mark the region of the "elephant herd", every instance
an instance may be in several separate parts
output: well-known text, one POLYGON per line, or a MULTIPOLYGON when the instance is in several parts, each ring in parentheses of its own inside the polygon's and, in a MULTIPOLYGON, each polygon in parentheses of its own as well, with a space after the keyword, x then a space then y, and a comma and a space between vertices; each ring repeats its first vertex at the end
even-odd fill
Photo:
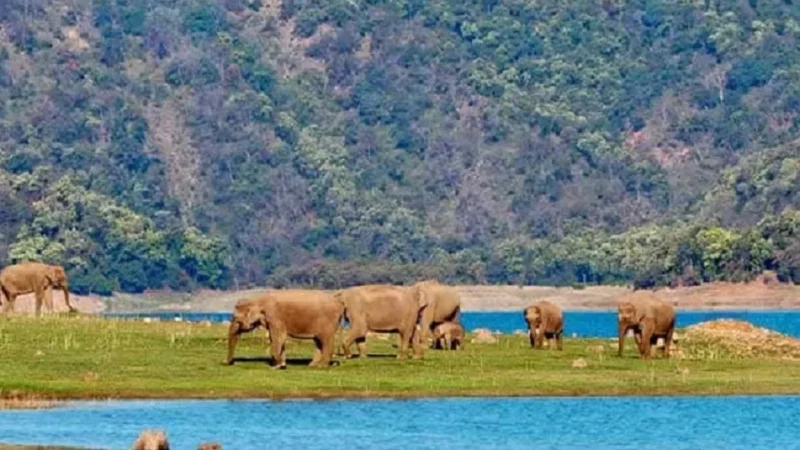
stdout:
MULTIPOLYGON (((645 359, 650 359, 652 346, 657 343, 658 339, 663 339, 664 343, 662 348, 664 357, 669 357, 669 349, 673 339, 676 317, 673 306, 649 293, 642 292, 633 294, 620 300, 618 304, 618 355, 622 357, 625 339, 628 332, 633 332, 640 356, 645 359)), ((538 301, 524 310, 524 318, 528 325, 531 348, 542 348, 545 340, 556 340, 556 349, 560 350, 564 347, 562 340, 564 323, 562 310, 556 305, 547 301, 538 301)))
POLYGON ((334 292, 310 290, 276 290, 257 297, 238 301, 234 308, 229 329, 227 364, 234 364, 234 352, 240 335, 263 326, 269 331, 272 357, 276 368, 286 368, 285 344, 288 337, 313 340, 316 350, 310 366, 327 366, 332 362, 335 349, 335 338, 343 318, 351 325, 343 338, 341 349, 345 358, 349 358, 352 345, 356 344, 359 357, 367 355, 366 337, 369 332, 395 332, 399 338, 397 358, 407 358, 410 349, 414 358, 423 357, 422 343, 433 333, 439 343, 446 341, 446 346, 460 345, 464 330, 459 323, 460 297, 454 288, 431 281, 424 281, 411 286, 371 285, 354 287, 334 292))
MULTIPOLYGON (((231 319, 228 336, 227 364, 233 365, 236 346, 240 335, 262 327, 269 331, 272 357, 275 367, 281 369, 286 367, 285 343, 288 337, 313 340, 316 348, 310 366, 326 366, 332 364, 337 332, 344 319, 349 323, 349 329, 344 335, 341 346, 342 355, 349 359, 352 345, 356 344, 358 356, 367 356, 366 338, 369 332, 395 332, 399 338, 397 358, 406 359, 410 350, 413 358, 423 357, 423 344, 432 338, 432 348, 455 350, 461 348, 465 336, 464 329, 460 322, 460 297, 455 288, 432 281, 423 281, 410 286, 380 285, 359 286, 332 292, 313 290, 275 290, 254 298, 240 300, 236 303, 231 319)), ((641 358, 650 358, 651 346, 660 338, 664 339, 664 355, 668 357, 675 324, 675 312, 673 307, 650 294, 639 293, 621 300, 618 306, 619 356, 623 353, 625 336, 632 330, 641 358)), ((548 301, 538 301, 524 310, 531 347, 541 349, 547 339, 551 348, 563 349, 564 318, 561 308, 548 301)))

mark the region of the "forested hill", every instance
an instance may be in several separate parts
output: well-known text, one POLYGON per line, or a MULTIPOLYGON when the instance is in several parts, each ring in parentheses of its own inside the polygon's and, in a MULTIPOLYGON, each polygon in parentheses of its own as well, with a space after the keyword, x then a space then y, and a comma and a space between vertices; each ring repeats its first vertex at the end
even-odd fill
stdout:
POLYGON ((0 251, 5 263, 35 258, 66 265, 77 292, 140 291, 147 288, 243 287, 249 285, 311 284, 333 286, 372 281, 405 282, 421 276, 454 282, 568 284, 636 281, 641 285, 749 278, 765 269, 775 269, 783 280, 800 276, 800 187, 800 6, 789 0, 85 0, 3 0, 0 15, 0 251))

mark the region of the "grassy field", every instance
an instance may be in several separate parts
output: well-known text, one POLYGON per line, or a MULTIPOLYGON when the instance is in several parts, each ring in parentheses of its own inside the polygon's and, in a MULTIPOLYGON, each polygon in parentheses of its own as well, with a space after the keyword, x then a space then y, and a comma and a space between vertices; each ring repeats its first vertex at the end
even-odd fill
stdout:
POLYGON ((0 318, 0 397, 32 396, 42 398, 217 398, 260 397, 265 398, 310 397, 510 396, 571 395, 623 395, 800 393, 800 362, 763 359, 663 360, 641 361, 636 357, 632 339, 623 358, 615 357, 615 341, 566 339, 564 352, 531 351, 524 336, 501 336, 498 344, 467 344, 462 352, 427 351, 423 360, 396 361, 394 339, 370 339, 370 359, 339 360, 340 364, 325 370, 305 367, 313 348, 304 341, 290 341, 287 350, 291 365, 284 371, 271 370, 264 361, 267 353, 263 330, 243 337, 237 355, 248 359, 230 367, 223 364, 226 332, 225 326, 182 323, 149 323, 81 317, 0 318), (587 367, 573 369, 573 361, 584 357, 587 367))

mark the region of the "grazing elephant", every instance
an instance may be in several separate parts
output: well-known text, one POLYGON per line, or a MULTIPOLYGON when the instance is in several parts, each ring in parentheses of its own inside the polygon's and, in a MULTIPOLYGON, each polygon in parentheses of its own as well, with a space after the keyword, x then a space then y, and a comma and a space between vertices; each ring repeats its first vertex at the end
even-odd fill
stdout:
POLYGON ((429 280, 417 283, 411 287, 420 291, 420 295, 427 297, 427 306, 423 312, 420 321, 420 325, 423 333, 421 339, 425 341, 429 338, 431 331, 438 325, 445 322, 452 322, 459 323, 461 302, 459 293, 455 288, 441 284, 434 280, 429 280))
MULTIPOLYGON (((42 304, 45 299, 46 290, 50 288, 63 290, 65 301, 71 313, 77 311, 71 304, 69 300, 69 287, 66 273, 63 267, 35 262, 25 262, 4 268, 0 273, 0 287, 6 299, 5 312, 14 311, 14 303, 17 296, 25 294, 34 293, 36 297, 35 311, 37 316, 41 315, 42 304)), ((51 296, 47 296, 47 305, 52 312, 53 307, 51 296)))
POLYGON ((622 356, 624 348, 624 341, 628 330, 633 330, 635 339, 637 343, 641 357, 648 360, 651 356, 651 345, 655 344, 660 336, 664 339, 663 356, 669 358, 669 350, 673 337, 676 317, 674 308, 669 304, 651 295, 637 295, 620 301, 618 307, 618 329, 619 333, 618 350, 618 355, 622 356))
POLYGON ((424 356, 417 330, 417 323, 421 313, 427 306, 427 297, 421 294, 418 288, 387 285, 364 285, 343 290, 334 294, 345 304, 345 316, 350 325, 350 329, 344 338, 342 345, 343 354, 346 358, 350 358, 350 348, 353 342, 357 343, 359 356, 367 356, 366 336, 369 331, 378 332, 394 332, 399 334, 399 341, 397 359, 403 359, 407 357, 409 346, 413 347, 415 359, 424 356))
POLYGON ((524 310, 524 316, 529 328, 529 336, 531 347, 542 349, 545 339, 551 340, 550 347, 552 350, 552 339, 556 339, 558 351, 563 349, 563 313, 560 307, 548 301, 540 301, 531 305, 524 310))
POLYGON ((434 348, 449 350, 457 350, 461 348, 463 344, 464 334, 464 329, 458 322, 445 322, 436 326, 433 332, 433 344, 434 348))
POLYGON ((317 349, 309 366, 330 366, 335 348, 335 336, 344 313, 344 305, 330 294, 322 291, 300 290, 277 290, 251 299, 241 300, 235 305, 229 329, 227 364, 231 365, 235 362, 233 357, 239 335, 262 326, 268 330, 271 343, 271 353, 275 368, 286 369, 285 344, 287 337, 303 339, 313 339, 317 349))
POLYGON ((164 430, 143 430, 133 445, 132 450, 169 450, 170 448, 164 430))

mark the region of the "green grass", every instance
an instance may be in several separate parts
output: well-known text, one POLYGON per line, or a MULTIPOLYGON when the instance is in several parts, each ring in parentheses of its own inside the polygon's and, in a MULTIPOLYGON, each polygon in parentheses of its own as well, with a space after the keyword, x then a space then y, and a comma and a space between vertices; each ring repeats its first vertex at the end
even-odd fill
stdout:
POLYGON ((800 362, 763 359, 717 359, 712 361, 638 360, 631 340, 624 358, 615 357, 615 342, 607 339, 566 339, 564 352, 530 350, 526 337, 502 336, 498 344, 467 344, 462 352, 427 351, 423 360, 395 360, 394 340, 370 339, 370 353, 381 356, 364 359, 343 360, 338 356, 339 366, 319 370, 304 366, 313 349, 306 341, 292 341, 286 346, 291 365, 284 371, 271 370, 263 360, 268 351, 262 330, 243 337, 236 356, 258 358, 262 361, 239 362, 231 367, 223 364, 226 348, 226 327, 183 323, 148 323, 81 317, 48 317, 38 320, 26 317, 0 318, 0 397, 26 395, 57 398, 118 398, 355 397, 472 396, 732 394, 800 394, 800 362), (585 369, 572 368, 572 361, 583 357, 589 365, 585 369))

